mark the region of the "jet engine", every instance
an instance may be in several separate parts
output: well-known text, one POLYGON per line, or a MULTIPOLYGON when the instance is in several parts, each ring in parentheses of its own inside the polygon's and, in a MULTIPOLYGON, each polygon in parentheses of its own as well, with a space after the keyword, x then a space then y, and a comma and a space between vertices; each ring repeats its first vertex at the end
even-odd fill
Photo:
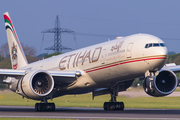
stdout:
POLYGON ((149 76, 144 79, 143 84, 144 91, 149 95, 156 97, 165 96, 170 94, 176 89, 178 81, 176 76, 175 73, 170 70, 164 70, 160 71, 158 75, 155 77, 151 77, 149 76))
POLYGON ((54 87, 54 80, 52 76, 46 71, 40 70, 36 70, 38 71, 32 71, 25 75, 20 84, 21 84, 21 88, 23 92, 26 96, 27 97, 33 99, 37 99, 35 100, 41 99, 46 96, 47 97, 52 91, 54 87))

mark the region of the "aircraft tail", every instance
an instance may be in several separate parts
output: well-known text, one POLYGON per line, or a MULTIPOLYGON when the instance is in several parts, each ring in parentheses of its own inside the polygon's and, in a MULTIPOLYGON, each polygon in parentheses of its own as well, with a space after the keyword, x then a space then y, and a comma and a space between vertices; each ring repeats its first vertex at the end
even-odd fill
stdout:
POLYGON ((5 14, 4 12, 4 17, 5 25, 7 36, 9 49, 11 61, 12 67, 13 69, 17 69, 22 68, 22 67, 27 65, 28 63, 23 50, 19 40, 17 36, 16 32, 11 20, 9 15, 7 11, 5 14))

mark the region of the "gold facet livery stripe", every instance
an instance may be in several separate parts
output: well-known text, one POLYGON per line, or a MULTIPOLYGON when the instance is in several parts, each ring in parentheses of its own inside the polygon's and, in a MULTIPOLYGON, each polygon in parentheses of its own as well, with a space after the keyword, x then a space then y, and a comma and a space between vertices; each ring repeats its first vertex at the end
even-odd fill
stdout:
POLYGON ((92 68, 85 70, 86 72, 87 73, 99 70, 104 69, 111 67, 112 67, 125 64, 137 62, 142 61, 148 60, 163 59, 167 59, 167 56, 165 55, 161 55, 163 56, 157 56, 145 57, 132 59, 121 61, 120 61, 106 65, 107 66, 100 66, 92 68))

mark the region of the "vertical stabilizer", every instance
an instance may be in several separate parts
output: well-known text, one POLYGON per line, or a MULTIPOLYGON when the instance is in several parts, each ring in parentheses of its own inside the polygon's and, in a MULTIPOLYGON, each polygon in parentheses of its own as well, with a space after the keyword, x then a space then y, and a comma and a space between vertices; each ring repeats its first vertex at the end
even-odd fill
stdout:
POLYGON ((9 49, 11 61, 12 67, 13 69, 17 69, 22 68, 22 67, 27 65, 28 63, 23 50, 19 40, 17 36, 16 32, 11 20, 9 15, 7 11, 5 14, 4 12, 4 17, 5 25, 7 36, 9 49))

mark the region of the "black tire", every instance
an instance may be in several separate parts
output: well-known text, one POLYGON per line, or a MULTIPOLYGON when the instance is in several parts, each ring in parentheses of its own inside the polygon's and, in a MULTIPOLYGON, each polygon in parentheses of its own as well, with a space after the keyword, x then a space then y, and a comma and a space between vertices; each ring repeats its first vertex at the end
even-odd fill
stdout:
POLYGON ((115 110, 120 110, 121 107, 120 102, 116 102, 115 105, 115 110))
POLYGON ((36 103, 35 105, 35 109, 38 113, 38 111, 42 111, 42 107, 41 103, 36 103))
POLYGON ((35 106, 35 111, 55 111, 55 104, 53 103, 36 103, 35 106))
POLYGON ((124 109, 124 103, 122 102, 104 102, 104 107, 103 105, 105 111, 106 110, 113 110, 111 111, 115 110, 119 110, 123 111, 124 109))
POLYGON ((55 111, 55 104, 53 103, 51 103, 52 109, 51 111, 55 111))
POLYGON ((123 102, 119 102, 120 106, 120 109, 118 109, 123 111, 124 109, 124 103, 123 102))
POLYGON ((39 103, 36 103, 35 106, 35 111, 39 111, 38 106, 39 103))
POLYGON ((108 102, 104 102, 104 107, 103 105, 104 109, 104 110, 108 110, 107 107, 108 102))
POLYGON ((39 111, 44 111, 44 107, 43 103, 39 103, 38 106, 39 111))
POLYGON ((49 111, 55 111, 55 104, 53 103, 48 103, 48 107, 49 105, 48 110, 49 111))
POLYGON ((109 110, 116 110, 116 103, 114 102, 109 102, 109 110))

